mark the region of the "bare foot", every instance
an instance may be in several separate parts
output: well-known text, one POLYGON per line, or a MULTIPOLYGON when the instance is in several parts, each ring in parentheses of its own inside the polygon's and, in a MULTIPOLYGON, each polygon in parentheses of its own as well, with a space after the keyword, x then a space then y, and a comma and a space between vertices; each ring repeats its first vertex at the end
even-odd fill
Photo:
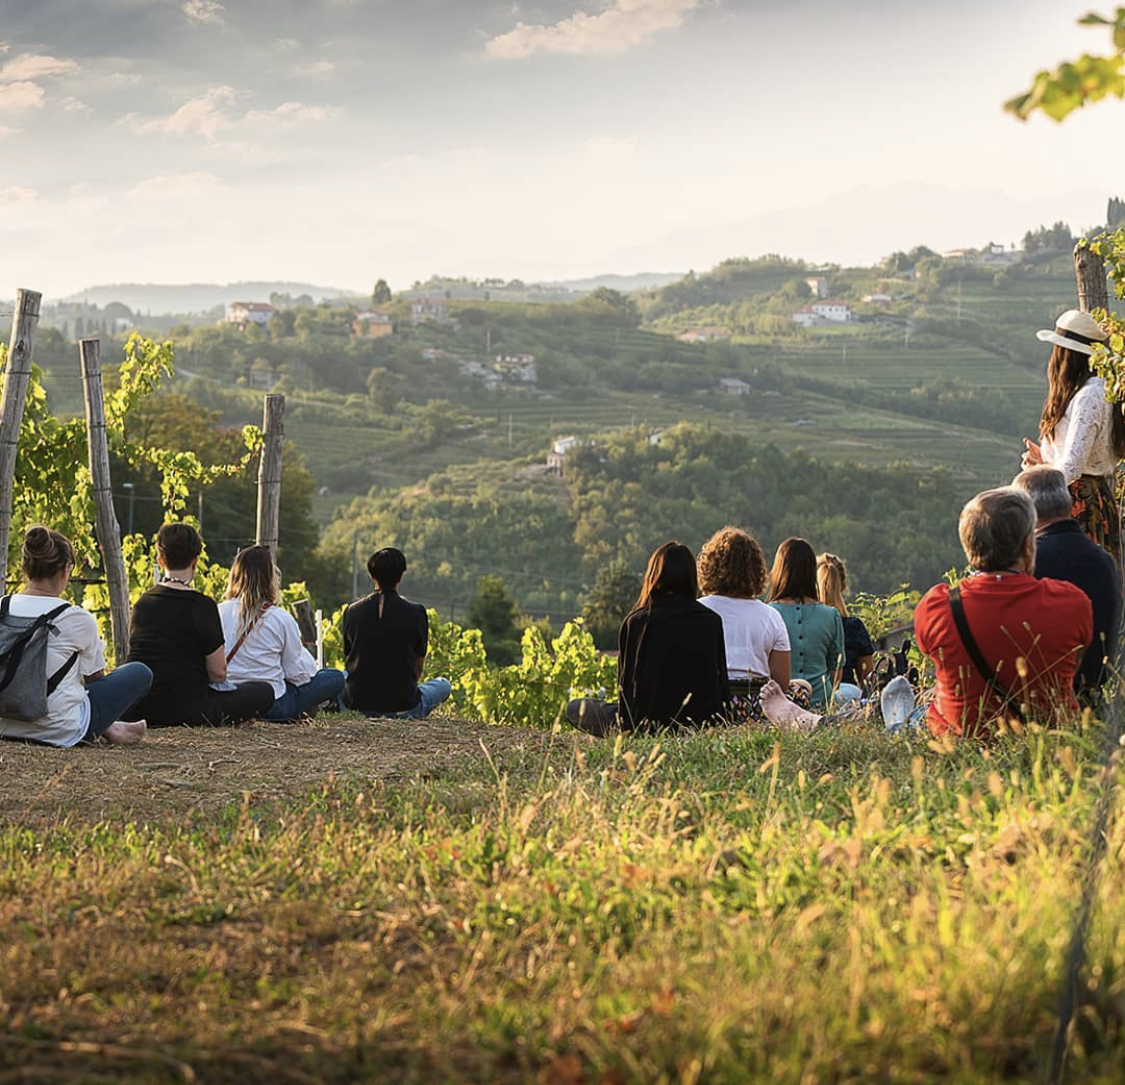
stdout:
POLYGON ((767 719, 776 726, 785 730, 804 731, 811 731, 820 724, 822 717, 806 710, 791 702, 777 683, 772 680, 763 685, 760 695, 760 702, 767 719))
POLYGON ((140 743, 145 735, 147 726, 145 719, 132 722, 117 720, 101 736, 112 745, 134 745, 140 743))

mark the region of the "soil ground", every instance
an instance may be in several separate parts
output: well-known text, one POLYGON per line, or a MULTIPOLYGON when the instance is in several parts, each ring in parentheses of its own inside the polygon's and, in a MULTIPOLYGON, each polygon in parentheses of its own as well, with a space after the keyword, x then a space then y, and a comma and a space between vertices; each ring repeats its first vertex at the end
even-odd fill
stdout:
POLYGON ((447 718, 416 721, 333 718, 300 724, 255 723, 230 729, 169 728, 150 731, 136 747, 91 746, 63 749, 0 740, 0 822, 42 824, 64 819, 85 824, 127 815, 138 820, 173 818, 216 810, 234 801, 269 802, 294 798, 332 780, 355 778, 387 781, 442 776, 473 762, 503 761, 547 750, 551 740, 547 732, 486 726, 447 718))

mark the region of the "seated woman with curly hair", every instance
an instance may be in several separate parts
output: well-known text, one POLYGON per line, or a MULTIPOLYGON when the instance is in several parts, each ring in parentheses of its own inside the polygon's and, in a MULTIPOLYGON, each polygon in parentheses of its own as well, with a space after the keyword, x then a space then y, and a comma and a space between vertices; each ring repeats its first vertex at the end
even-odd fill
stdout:
POLYGON ((715 533, 703 546, 698 561, 701 603, 721 616, 726 649, 727 673, 735 705, 750 718, 760 718, 759 692, 771 677, 783 690, 790 687, 791 672, 789 635, 784 621, 778 612, 758 598, 766 587, 767 571, 764 554, 754 537, 742 529, 728 526, 715 533))

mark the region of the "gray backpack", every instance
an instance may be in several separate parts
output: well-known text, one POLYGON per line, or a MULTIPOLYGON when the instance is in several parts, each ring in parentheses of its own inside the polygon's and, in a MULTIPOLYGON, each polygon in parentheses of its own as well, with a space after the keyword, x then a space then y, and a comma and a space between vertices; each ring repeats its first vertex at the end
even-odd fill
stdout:
POLYGON ((47 700, 74 665, 79 655, 77 651, 51 676, 47 676, 47 649, 50 636, 57 635, 58 629, 52 622, 71 606, 67 602, 38 617, 19 617, 9 613, 11 595, 5 595, 0 601, 0 717, 25 722, 32 722, 48 714, 47 700))

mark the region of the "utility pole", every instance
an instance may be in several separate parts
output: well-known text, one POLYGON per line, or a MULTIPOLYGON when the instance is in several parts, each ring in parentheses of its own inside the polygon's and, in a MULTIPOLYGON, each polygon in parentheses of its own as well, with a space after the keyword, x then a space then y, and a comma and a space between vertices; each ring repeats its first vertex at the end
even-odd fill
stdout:
POLYGON ((134 511, 135 485, 131 482, 124 482, 122 488, 128 490, 127 520, 127 529, 126 534, 130 535, 133 533, 134 521, 134 511))
POLYGON ((353 534, 353 552, 352 575, 352 597, 353 601, 358 598, 359 570, 359 530, 357 527, 353 534))

